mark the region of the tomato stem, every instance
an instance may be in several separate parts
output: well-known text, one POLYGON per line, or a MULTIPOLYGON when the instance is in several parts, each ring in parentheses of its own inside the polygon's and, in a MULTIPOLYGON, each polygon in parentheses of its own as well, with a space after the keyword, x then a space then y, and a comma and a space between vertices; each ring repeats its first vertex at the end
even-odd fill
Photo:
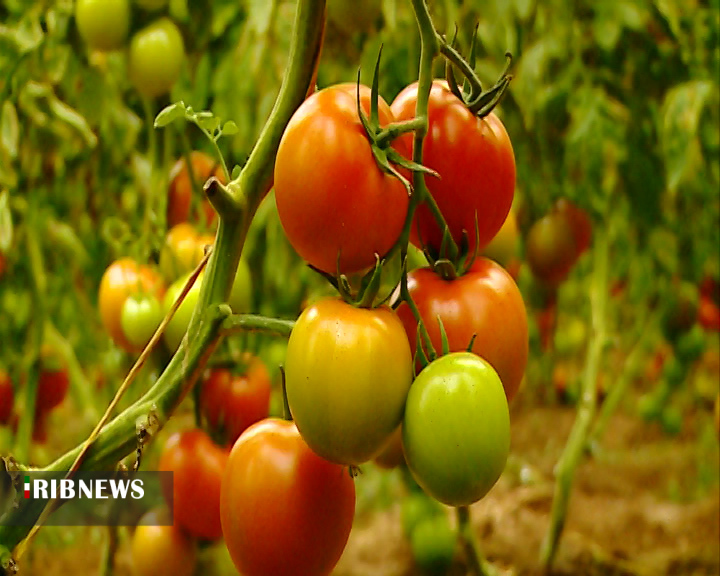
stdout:
POLYGON ((545 536, 541 549, 540 558, 541 563, 548 571, 553 564, 565 523, 575 469, 584 453, 590 428, 596 411, 597 395, 596 387, 600 364, 607 337, 606 314, 609 245, 607 235, 599 231, 595 240, 594 253, 594 271, 590 295, 593 338, 588 348, 583 377, 577 416, 565 447, 556 467, 556 482, 549 529, 545 536))
POLYGON ((465 552, 466 559, 470 573, 476 576, 492 576, 497 573, 493 566, 486 562, 480 549, 476 534, 473 528, 471 520, 471 513, 468 506, 461 506, 456 508, 456 512, 458 523, 458 533, 465 552))
POLYGON ((251 314, 239 314, 229 316, 223 323, 221 329, 223 335, 227 335, 245 331, 256 332, 263 332, 285 337, 289 337, 295 323, 294 321, 274 318, 251 314))

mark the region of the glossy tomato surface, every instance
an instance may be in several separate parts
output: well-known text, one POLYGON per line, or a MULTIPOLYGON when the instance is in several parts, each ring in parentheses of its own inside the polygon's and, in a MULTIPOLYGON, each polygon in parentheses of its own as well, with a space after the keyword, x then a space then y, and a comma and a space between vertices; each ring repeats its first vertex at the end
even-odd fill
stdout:
POLYGON ((175 525, 193 537, 206 540, 215 540, 223 537, 220 521, 220 494, 222 477, 227 463, 228 451, 214 444, 207 434, 199 429, 190 429, 173 434, 166 443, 159 461, 158 470, 173 472, 173 509, 175 525))
MULTIPOLYGON (((291 245, 308 263, 328 273, 341 272, 349 273, 362 270, 375 264, 375 254, 384 256, 400 236, 408 206, 408 195, 400 181, 379 169, 358 115, 356 97, 345 87, 330 87, 313 94, 296 111, 285 130, 279 148, 274 171, 275 195, 280 220, 291 245)), ((393 120, 389 107, 381 99, 379 107, 380 124, 385 125, 393 120)), ((369 113, 368 98, 360 98, 365 112, 369 113)))
POLYGON ((222 483, 221 514, 224 538, 234 564, 243 576, 325 576, 330 574, 340 558, 349 537, 355 509, 355 485, 347 469, 322 459, 309 448, 292 422, 274 419, 266 419, 248 428, 240 437, 232 449, 222 483))
MULTIPOLYGON (((516 168, 512 144, 502 123, 493 112, 483 118, 475 117, 442 81, 435 81, 431 89, 428 106, 428 131, 423 144, 423 164, 439 173, 440 178, 425 176, 425 182, 443 215, 455 242, 462 242, 463 230, 467 232, 471 250, 475 244, 475 222, 477 217, 479 249, 484 248, 499 231, 511 207, 515 189, 516 168)), ((411 239, 418 246, 426 245, 437 254, 442 240, 442 231, 426 205, 421 205, 416 212, 411 239)), ((414 119, 417 100, 417 82, 402 90, 392 104, 391 109, 397 121, 414 119)), ((408 147, 412 149, 412 133, 402 137, 408 147)))
MULTIPOLYGON (((528 330, 526 310, 519 290, 514 281, 500 265, 486 258, 478 258, 466 274, 453 280, 445 280, 428 268, 417 269, 408 274, 408 288, 427 329, 434 348, 440 355, 442 346, 439 317, 447 335, 450 352, 465 351, 475 335, 472 351, 486 359, 497 371, 503 384, 509 401, 513 399, 519 388, 524 375, 528 357, 528 330)), ((414 355, 416 350, 417 323, 407 303, 402 303, 396 311, 404 326, 414 355)))
POLYGON ((410 347, 401 322, 392 310, 386 307, 371 309, 356 308, 338 299, 330 298, 319 301, 305 309, 296 322, 289 340, 285 366, 287 397, 292 415, 305 441, 322 457, 339 464, 358 465, 378 454, 401 421, 406 397, 412 381, 412 364, 410 347))
POLYGON ((474 354, 461 352, 440 357, 424 369, 415 380, 408 396, 403 423, 403 444, 406 462, 413 476, 424 491, 441 502, 451 506, 469 505, 484 497, 497 481, 505 466, 510 446, 510 428, 508 404, 499 377, 490 364, 474 354))

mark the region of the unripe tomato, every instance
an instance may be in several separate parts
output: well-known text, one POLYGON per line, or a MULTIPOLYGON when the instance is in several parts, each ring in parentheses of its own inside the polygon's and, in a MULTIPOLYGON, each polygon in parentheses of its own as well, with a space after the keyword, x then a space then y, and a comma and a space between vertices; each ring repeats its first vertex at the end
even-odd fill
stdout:
POLYGON ((404 534, 409 540, 417 526, 425 520, 434 518, 444 513, 442 505, 437 501, 429 497, 422 490, 408 495, 402 502, 401 509, 401 522, 404 534))
POLYGON ((160 303, 155 296, 148 294, 134 295, 128 297, 123 304, 121 315, 121 326, 124 334, 130 344, 137 349, 144 349, 163 320, 163 315, 160 303))
POLYGON ((414 559, 424 574, 433 575, 442 575, 447 574, 454 557, 458 542, 458 533, 450 525, 447 516, 440 515, 425 519, 416 526, 411 535, 411 546, 414 559))
POLYGON ((355 508, 355 485, 347 469, 324 460, 311 450, 300 435, 294 423, 275 419, 266 419, 248 428, 240 437, 231 451, 222 484, 221 503, 222 528, 226 544, 236 568, 245 576, 328 576, 340 558, 349 537, 355 508))
POLYGON ((484 256, 493 260, 502 266, 507 269, 509 264, 514 261, 517 256, 518 250, 519 236, 515 212, 511 209, 500 230, 485 248, 483 252, 484 256))
POLYGON ((234 374, 226 369, 211 369, 202 382, 200 401, 203 413, 212 429, 219 430, 228 444, 232 446, 243 431, 253 424, 267 417, 269 412, 271 392, 271 382, 270 375, 265 365, 259 358, 246 354, 244 358, 246 366, 242 373, 234 374))
POLYGON ((91 49, 103 51, 115 50, 122 47, 125 42, 128 33, 130 22, 130 11, 129 0, 76 0, 75 7, 75 17, 78 29, 81 36, 91 49))
POLYGON ((168 232, 160 254, 159 264, 160 270, 166 280, 170 282, 187 273, 192 271, 197 264, 197 258, 199 250, 198 245, 199 238, 196 229, 190 223, 182 222, 171 228, 168 232))
POLYGON ((285 368, 287 396, 292 415, 304 439, 317 454, 339 464, 358 465, 378 454, 402 420, 403 408, 412 379, 412 359, 408 342, 401 322, 392 310, 386 307, 371 309, 356 308, 338 299, 328 298, 317 302, 305 309, 296 322, 288 343, 285 368))
POLYGON ((208 540, 215 540, 222 537, 220 518, 220 496, 222 477, 228 460, 228 452, 213 443, 207 434, 199 429, 191 429, 173 434, 166 442, 158 464, 158 471, 173 471, 172 498, 175 524, 193 537, 208 540))
MULTIPOLYGON (((500 119, 492 112, 482 119, 474 116, 448 88, 446 82, 434 81, 428 101, 428 131, 423 143, 423 164, 439 173, 440 178, 425 175, 425 183, 443 215, 453 239, 460 246, 464 229, 467 233, 471 253, 475 245, 476 218, 481 251, 499 231, 511 207, 514 195, 516 171, 513 149, 508 135, 500 119)), ((427 205, 422 203, 416 211, 410 239, 417 246, 427 245, 436 254, 440 249, 443 233, 427 205)), ((406 88, 396 97, 391 108, 397 122, 415 118, 418 87, 415 83, 406 88)), ((399 138, 412 150, 413 134, 409 133, 399 138)))
POLYGON ((442 356, 427 366, 416 378, 408 395, 403 424, 403 444, 407 465, 414 478, 424 491, 441 502, 453 506, 469 505, 485 496, 499 478, 505 466, 510 446, 510 426, 507 400, 499 377, 490 364, 474 354, 461 352, 442 356))
POLYGON ((7 424, 12 414, 14 399, 14 388, 11 380, 7 372, 0 370, 0 425, 7 424))
MULTIPOLYGON (((439 317, 447 335, 450 353, 466 350, 474 335, 473 352, 485 358, 497 371, 505 389, 509 401, 513 400, 523 378, 528 356, 528 331, 526 310, 519 289, 507 272, 499 265, 486 258, 478 258, 466 274, 453 280, 445 280, 428 268, 418 269, 408 274, 408 290, 419 311, 436 352, 441 353, 442 345, 439 317)), ((402 320, 413 354, 417 351, 417 323, 408 305, 403 302, 397 309, 398 317, 402 320)))
POLYGON ((191 540, 177 528, 171 525, 158 525, 167 521, 157 518, 162 514, 168 514, 163 510, 151 510, 141 518, 133 534, 131 548, 133 571, 134 576, 192 576, 195 572, 197 561, 197 551, 195 543, 191 540))
POLYGON ((527 261, 534 276, 549 285, 557 285, 563 282, 567 277, 577 260, 578 249, 571 225, 565 217, 558 213, 551 212, 534 223, 529 230, 526 242, 526 255, 527 261))
MULTIPOLYGON (((201 151, 191 151, 190 159, 196 184, 201 189, 193 191, 191 178, 184 157, 178 159, 170 171, 167 210, 167 225, 171 227, 187 221, 191 218, 192 199, 194 194, 201 194, 203 186, 210 177, 214 176, 223 184, 227 183, 222 167, 214 158, 201 151)), ((211 226, 218 216, 208 200, 203 199, 201 204, 202 208, 202 216, 206 225, 211 226)), ((201 214, 192 214, 193 221, 200 221, 201 214)))
MULTIPOLYGON (((315 93, 302 103, 289 122, 280 142, 274 170, 275 196, 279 217, 288 240, 301 257, 314 267, 331 274, 357 272, 376 264, 375 255, 385 256, 398 239, 403 227, 409 201, 407 192, 399 180, 379 168, 358 114, 356 97, 345 86, 330 87, 315 93)), ((387 103, 379 99, 379 123, 384 126, 394 120, 387 103)), ((366 87, 361 93, 361 107, 369 114, 369 100, 366 87)), ((404 144, 394 144, 400 152, 409 156, 404 144)))
POLYGON ((148 98, 154 98, 168 93, 178 79, 185 59, 184 45, 182 35, 177 27, 170 19, 162 17, 136 33, 131 40, 129 55, 129 76, 133 84, 140 94, 148 98))
POLYGON ((124 334, 121 322, 122 306, 129 295, 147 293, 161 299, 164 292, 164 284, 161 278, 153 269, 139 265, 134 261, 128 258, 123 258, 112 263, 105 272, 101 280, 99 291, 99 302, 102 324, 116 344, 127 351, 136 351, 124 334))

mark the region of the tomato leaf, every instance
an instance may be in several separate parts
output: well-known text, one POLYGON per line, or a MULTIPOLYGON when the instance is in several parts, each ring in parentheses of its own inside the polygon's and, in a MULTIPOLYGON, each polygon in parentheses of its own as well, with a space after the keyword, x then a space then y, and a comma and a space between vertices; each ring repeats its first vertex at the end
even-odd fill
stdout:
POLYGON ((9 194, 7 191, 3 191, 0 195, 0 253, 7 253, 9 250, 12 243, 13 233, 13 225, 9 203, 9 194))
POLYGON ((235 122, 231 121, 228 121, 223 124, 221 131, 222 135, 231 136, 237 134, 239 130, 235 122))
POLYGON ((0 121, 0 142, 11 158, 16 158, 18 154, 19 132, 19 127, 17 111, 13 103, 8 100, 3 103, 2 114, 0 121))
POLYGON ((157 128, 165 127, 176 120, 185 116, 187 110, 183 101, 178 101, 164 108, 156 117, 154 123, 154 127, 157 128))

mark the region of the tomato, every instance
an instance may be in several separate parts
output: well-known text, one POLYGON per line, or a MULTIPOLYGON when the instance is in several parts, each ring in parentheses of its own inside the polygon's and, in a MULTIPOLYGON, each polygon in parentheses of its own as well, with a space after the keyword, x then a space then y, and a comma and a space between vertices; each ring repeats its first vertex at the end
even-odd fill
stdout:
POLYGON ((68 371, 64 368, 58 370, 41 370, 38 381, 37 389, 36 408, 35 407, 36 414, 42 413, 46 413, 60 405, 67 395, 70 383, 68 371))
POLYGON ((121 325, 124 335, 132 346, 139 349, 144 349, 163 320, 163 315, 160 303, 154 295, 132 295, 126 299, 123 305, 121 315, 121 325))
POLYGON ((134 261, 128 258, 123 258, 112 263, 105 272, 102 278, 99 289, 99 302, 102 324, 116 344, 127 351, 135 351, 135 349, 126 338, 123 332, 121 321, 122 307, 127 297, 133 294, 148 293, 160 299, 164 292, 164 284, 161 278, 153 269, 139 265, 134 261))
POLYGON ((517 258, 519 237, 516 217, 514 211, 511 210, 498 233, 493 238, 483 251, 483 255, 497 262, 506 269, 517 258))
POLYGON ((182 36, 178 28, 169 18, 163 17, 135 33, 130 43, 128 66, 129 76, 133 84, 140 94, 147 98, 154 98, 168 93, 178 79, 185 59, 184 45, 182 36))
POLYGON ((710 299, 717 304, 720 303, 720 282, 712 276, 706 275, 700 283, 699 287, 700 295, 710 299))
POLYGON ((199 429, 190 429, 173 434, 166 442, 158 464, 158 470, 173 472, 172 498, 175 525, 181 528, 188 534, 199 539, 214 540, 223 537, 220 521, 220 495, 222 478, 228 459, 228 452, 214 444, 207 434, 199 429))
POLYGON ((0 252, 0 279, 2 278, 5 272, 7 266, 6 257, 2 254, 4 253, 0 252))
POLYGON ((14 388, 11 380, 7 372, 0 370, 0 425, 8 423, 12 414, 14 399, 14 388))
POLYGON ((167 511, 154 509, 148 512, 141 518, 133 534, 131 548, 133 571, 134 576, 192 576, 195 572, 197 561, 197 550, 195 544, 177 528, 171 525, 158 525, 167 523, 165 519, 157 518, 162 514, 167 514, 167 511))
MULTIPOLYGON (((418 269, 408 274, 408 290, 419 311, 437 353, 441 354, 442 344, 438 315, 442 321, 448 340, 450 352, 465 351, 475 334, 472 351, 486 359, 497 371, 505 388, 508 401, 513 399, 523 378, 528 356, 528 331, 526 311, 519 289, 507 272, 499 265, 486 258, 478 258, 466 274, 451 281, 444 280, 429 268, 418 269)), ((407 303, 402 303, 396 311, 404 326, 414 355, 416 350, 417 323, 407 303)))
POLYGON ((720 331, 720 307, 710 298, 702 295, 699 300, 698 317, 698 321, 703 328, 708 331, 720 331))
MULTIPOLYGON (((190 156, 195 181, 200 190, 193 191, 190 175, 184 158, 179 158, 172 168, 170 174, 170 183, 168 193, 167 216, 167 226, 172 227, 189 220, 191 216, 192 199, 194 194, 200 194, 205 183, 212 175, 223 183, 227 183, 222 167, 217 161, 202 151, 191 151, 190 156)), ((203 199, 202 208, 205 224, 210 227, 218 217, 207 199, 203 199)), ((193 220, 199 220, 199 215, 195 214, 193 220)))
POLYGON ((447 574, 454 558, 458 542, 458 532, 451 527, 447 517, 441 515, 425 519, 416 526, 411 535, 411 544, 413 556, 417 564, 425 574, 438 575, 447 574))
POLYGON ((135 0, 135 2, 138 6, 144 10, 149 11, 158 11, 164 8, 168 4, 168 0, 135 0))
POLYGON ((378 454, 402 420, 403 406, 412 381, 412 356, 402 323, 389 307, 370 309, 356 308, 338 299, 328 298, 317 302, 305 309, 296 322, 288 343, 285 368, 287 396, 291 413, 304 439, 315 452, 327 460, 341 464, 358 465, 378 454))
POLYGON ((482 498, 497 481, 505 466, 510 446, 510 429, 508 405, 500 378, 489 363, 472 353, 460 352, 443 356, 431 363, 417 376, 408 395, 403 424, 403 444, 407 465, 414 478, 427 494, 450 506, 468 505, 482 498))
POLYGON ((246 354, 244 360, 247 366, 242 374, 234 374, 226 369, 212 369, 203 380, 200 399, 202 410, 211 428, 221 430, 224 437, 230 445, 234 444, 241 433, 251 425, 267 417, 269 412, 271 392, 271 382, 270 375, 264 364, 259 358, 246 354))
POLYGON ((586 212, 566 198, 561 198, 553 205, 553 210, 566 218, 572 229, 578 256, 587 251, 590 247, 592 239, 592 222, 586 212))
POLYGON ((240 437, 231 451, 222 484, 221 503, 221 521, 226 544, 236 568, 245 576, 275 576, 289 574, 296 576, 324 576, 330 574, 342 554, 351 530, 355 504, 355 485, 347 469, 323 459, 311 450, 300 435, 294 423, 275 419, 266 419, 248 428, 240 437))
POLYGON ((374 459, 375 464, 382 468, 391 469, 396 467, 404 463, 404 456, 402 446, 402 433, 401 426, 398 426, 394 432, 393 432, 381 451, 374 459))
POLYGON ((80 35, 90 48, 95 50, 106 51, 118 49, 124 45, 128 33, 130 22, 130 9, 129 0, 77 0, 75 4, 75 18, 80 35))
MULTIPOLYGON (((173 352, 178 348, 186 332, 197 304, 204 275, 204 270, 198 277, 173 317, 166 327, 163 336, 168 349, 173 352)), ((235 277, 228 302, 235 313, 245 313, 249 311, 251 302, 251 283, 250 272, 247 262, 241 259, 235 277)), ((163 311, 166 315, 170 310, 182 291, 192 273, 188 273, 177 280, 169 287, 163 301, 163 311)))
POLYGON ((382 11, 382 0, 366 0, 360 3, 355 0, 328 0, 327 5, 327 18, 335 27, 348 36, 356 32, 370 32, 373 28, 381 15, 382 11))
MULTIPOLYGON (((375 264, 375 254, 384 256, 396 242, 402 230, 409 201, 407 193, 401 182, 378 167, 372 153, 367 136, 358 116, 356 99, 346 86, 330 87, 313 94, 300 106, 291 119, 281 139, 274 170, 275 196, 280 220, 291 245, 310 265, 333 275, 338 268, 345 273, 357 272, 375 264)), ((379 104, 380 125, 394 121, 389 108, 381 98, 379 104)), ((365 96, 361 100, 364 111, 369 114, 369 100, 365 96)))
POLYGON ((202 254, 198 245, 199 239, 196 229, 190 223, 182 222, 171 228, 168 232, 160 254, 159 263, 160 270, 166 280, 173 281, 182 275, 192 271, 198 262, 198 254, 202 254))
POLYGON ((425 520, 433 518, 442 515, 444 511, 440 503, 433 499, 428 497, 424 492, 420 491, 408 495, 403 501, 401 507, 401 520, 403 531, 406 537, 410 538, 416 527, 425 520))
MULTIPOLYGON (((501 121, 493 112, 481 119, 473 115, 457 97, 452 94, 444 82, 435 81, 431 89, 428 106, 428 131, 423 144, 423 164, 439 173, 440 178, 425 176, 425 182, 442 213, 456 243, 461 244, 463 231, 467 232, 471 252, 475 245, 475 221, 477 216, 479 249, 484 248, 499 231, 510 210, 514 195, 516 173, 514 155, 510 139, 501 121)), ((418 246, 425 245, 437 254, 442 240, 442 231, 427 206, 423 204, 416 210, 411 239, 418 246)), ((414 118, 417 99, 417 82, 403 89, 390 107, 397 121, 405 121, 414 118)), ((412 148, 412 133, 402 136, 408 148, 412 148)))
POLYGON ((527 261, 534 276, 548 285, 558 285, 566 279, 577 260, 578 249, 572 227, 564 216, 556 212, 551 212, 532 224, 526 239, 526 255, 527 261))

